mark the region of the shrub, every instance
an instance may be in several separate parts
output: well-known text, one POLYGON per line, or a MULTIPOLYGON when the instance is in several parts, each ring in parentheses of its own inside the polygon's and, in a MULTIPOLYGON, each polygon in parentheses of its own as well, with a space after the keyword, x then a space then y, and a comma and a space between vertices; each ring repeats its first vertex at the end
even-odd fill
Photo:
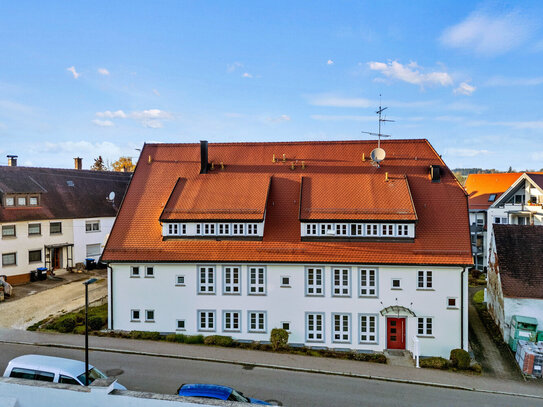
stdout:
POLYGON ((184 343, 185 341, 185 335, 183 334, 170 334, 165 337, 165 339, 166 341, 171 342, 184 343))
POLYGON ((233 341, 232 337, 228 336, 215 335, 211 335, 204 338, 204 344, 209 345, 213 345, 226 347, 230 347, 233 345, 233 341))
POLYGON ((204 342, 204 336, 202 335, 186 335, 184 339, 184 343, 189 344, 203 344, 204 342))
POLYGON ((88 319, 88 325, 90 330, 99 330, 103 327, 104 323, 104 321, 102 317, 98 315, 93 315, 95 316, 90 316, 88 319))
POLYGON ((421 359, 420 362, 420 366, 423 368, 429 368, 446 370, 449 366, 449 362, 448 360, 441 357, 429 357, 431 358, 421 359))
POLYGON ((481 364, 477 363, 475 363, 470 366, 470 370, 476 373, 481 374, 482 372, 482 368, 481 364))
POLYGON ((161 336, 159 332, 151 331, 150 332, 146 331, 132 331, 131 333, 131 337, 132 339, 153 340, 160 340, 161 336))
POLYGON ((470 368, 470 364, 471 360, 470 356, 468 352, 462 349, 453 349, 450 354, 451 366, 457 368, 461 370, 466 370, 470 368))
POLYGON ((270 339, 272 346, 273 350, 275 351, 286 348, 288 341, 289 334, 288 333, 285 329, 274 328, 271 332, 270 339))
POLYGON ((76 326, 73 331, 74 334, 78 334, 82 335, 85 334, 85 326, 83 325, 78 325, 80 326, 76 326))
POLYGON ((366 353, 350 352, 347 354, 347 358, 353 360, 360 361, 364 361, 376 363, 381 363, 385 364, 387 363, 387 359, 385 355, 381 353, 366 353))
POLYGON ((69 314, 62 316, 57 319, 53 326, 53 328, 62 333, 69 333, 73 331, 76 325, 76 319, 74 315, 72 314, 69 314))
POLYGON ((84 312, 80 312, 76 314, 75 315, 77 325, 84 324, 85 321, 85 317, 84 312))
POLYGON ((482 273, 480 270, 474 268, 470 270, 470 274, 473 279, 479 279, 482 273))

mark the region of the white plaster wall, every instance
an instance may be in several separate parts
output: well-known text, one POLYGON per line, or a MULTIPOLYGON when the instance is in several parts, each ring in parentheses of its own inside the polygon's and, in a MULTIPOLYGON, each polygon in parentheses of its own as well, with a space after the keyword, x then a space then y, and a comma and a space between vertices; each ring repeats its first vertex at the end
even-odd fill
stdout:
MULTIPOLYGON (((0 274, 11 276, 28 273, 38 267, 43 267, 45 263, 45 253, 44 246, 54 244, 73 243, 73 231, 71 219, 62 219, 57 220, 43 220, 16 222, 5 222, 1 225, 16 225, 16 237, 8 237, 0 239, 0 253, 17 253, 17 265, 3 267, 0 259, 0 274), (42 250, 42 261, 29 263, 28 258, 28 250, 42 250), (38 223, 41 224, 41 235, 28 235, 28 224, 34 224, 38 223), (62 222, 62 233, 50 235, 50 222, 62 222)), ((62 267, 66 267, 66 250, 63 248, 62 257, 62 267)))
MULTIPOLYGON (((102 252, 106 242, 107 237, 111 231, 115 218, 116 217, 103 217, 99 218, 93 218, 75 219, 73 220, 74 252, 74 265, 78 262, 84 262, 87 257, 86 252, 86 246, 89 244, 101 244, 101 252, 102 252), (100 230, 96 231, 86 232, 86 221, 94 221, 99 219, 100 223, 100 230)), ((99 256, 94 256, 95 260, 98 261, 99 256)))
MULTIPOLYGON (((379 266, 378 298, 358 298, 358 267, 364 265, 351 265, 351 298, 331 297, 331 265, 325 265, 325 297, 305 297, 305 265, 295 264, 267 264, 267 296, 247 296, 248 264, 241 265, 241 295, 222 295, 222 264, 214 264, 216 268, 216 295, 197 295, 197 264, 150 264, 140 265, 141 278, 130 278, 130 264, 112 264, 113 273, 111 279, 113 304, 110 304, 114 329, 175 332, 177 319, 186 319, 186 334, 219 334, 230 335, 237 339, 268 340, 272 328, 281 326, 281 322, 290 322, 290 343, 305 343, 305 312, 323 312, 325 316, 325 343, 308 343, 308 345, 344 348, 381 350, 386 348, 386 317, 379 315, 379 344, 358 344, 358 313, 378 314, 383 308, 394 305, 402 305, 414 311, 417 316, 434 318, 433 338, 420 338, 421 354, 448 356, 451 349, 460 347, 461 314, 460 307, 461 275, 462 267, 429 267, 379 266), (335 343, 331 341, 332 332, 331 323, 332 313, 351 313, 351 344, 335 343), (241 310, 241 333, 228 333, 222 331, 222 310, 241 310), (197 332, 197 310, 215 310, 217 319, 216 332, 197 332), (267 333, 248 333, 248 310, 267 312, 267 333), (434 290, 417 290, 417 274, 419 270, 432 270, 434 290), (143 322, 130 322, 130 309, 140 309, 143 322), (155 311, 155 322, 144 322, 144 312, 147 308, 155 311), (146 278, 141 266, 154 266, 155 278, 146 278), (401 278, 403 290, 391 290, 392 278, 401 278), (447 297, 457 297, 458 309, 447 309, 447 297), (280 287, 281 276, 290 276, 290 288, 280 287), (185 286, 175 286, 175 279, 178 274, 185 275, 185 286)), ((406 348, 411 350, 413 337, 417 329, 417 319, 410 316, 407 320, 406 348)), ((467 337, 467 275, 464 279, 464 336, 467 337)), ((467 339, 463 345, 467 348, 467 339)))
POLYGON ((505 328, 504 337, 509 338, 510 336, 511 319, 513 315, 517 315, 536 318, 538 322, 537 330, 543 330, 543 299, 515 298, 506 298, 504 300, 504 323, 505 328))

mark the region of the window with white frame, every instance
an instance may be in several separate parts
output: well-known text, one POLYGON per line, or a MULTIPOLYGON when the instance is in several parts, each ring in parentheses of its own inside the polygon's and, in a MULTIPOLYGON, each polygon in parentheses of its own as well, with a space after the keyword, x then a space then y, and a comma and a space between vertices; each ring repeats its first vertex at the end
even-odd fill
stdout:
POLYGON ((283 329, 287 331, 290 331, 290 322, 288 321, 285 321, 281 322, 281 329, 283 329))
POLYGON ((213 223, 205 223, 204 226, 204 235, 215 235, 215 224, 213 223))
POLYGON ((317 267, 306 267, 306 295, 311 296, 324 296, 324 281, 323 268, 317 267))
POLYGON ((180 223, 180 227, 181 235, 186 235, 187 233, 187 225, 184 223, 182 223, 181 225, 180 223))
POLYGON ((27 199, 25 198, 27 197, 18 197, 17 200, 17 205, 20 206, 26 206, 27 199))
POLYGON ((130 271, 130 277, 140 277, 140 270, 139 266, 131 266, 130 271))
POLYGON ((366 224, 366 236, 378 236, 379 234, 378 225, 376 224, 366 224))
POLYGON ((266 311, 249 311, 248 314, 249 325, 248 330, 250 332, 266 332, 266 311))
POLYGON ((432 289, 433 287, 432 275, 432 271, 418 271, 418 288, 421 289, 432 289))
POLYGON ((176 275, 175 280, 175 285, 178 286, 184 286, 185 284, 185 275, 176 275))
POLYGON ((257 227, 258 225, 254 223, 250 223, 248 224, 247 225, 247 235, 257 235, 258 233, 258 229, 257 227))
POLYGON ((250 266, 248 269, 249 277, 249 295, 262 295, 266 294, 266 271, 265 267, 250 266))
POLYGON ((229 235, 230 233, 230 224, 226 223, 222 223, 218 224, 218 234, 221 235, 229 235))
POLYGON ((6 197, 5 200, 5 206, 15 206, 15 198, 13 197, 6 197))
POLYGON ((351 224, 351 235, 354 236, 363 236, 363 224, 351 224))
POLYGON ((198 294, 215 294, 215 266, 199 266, 198 294))
POLYGON ((290 287, 290 277, 288 276, 281 276, 280 279, 281 284, 279 285, 282 287, 290 287))
POLYGON ((433 318, 431 317, 419 317, 418 320, 417 330, 417 334, 420 336, 432 336, 433 334, 433 318))
POLYGON ((29 204, 32 206, 37 206, 39 201, 38 202, 38 197, 36 196, 31 196, 29 199, 29 204))
POLYGON ((359 330, 359 343, 377 343, 378 341, 377 337, 378 333, 378 326, 377 328, 378 320, 378 314, 360 314, 359 317, 360 321, 359 330))
POLYGON ((201 235, 201 231, 202 229, 201 224, 196 224, 196 233, 197 235, 201 235))
POLYGON ((145 310, 145 321, 148 322, 154 322, 155 320, 155 311, 153 310, 145 310))
POLYGON ((88 258, 92 257, 96 257, 100 256, 101 250, 100 244, 88 244, 90 245, 86 245, 86 257, 88 258))
POLYGON ((332 268, 332 296, 350 296, 350 268, 332 268))
POLYGON ((154 278, 155 274, 154 273, 154 267, 152 266, 146 266, 145 269, 145 277, 150 278, 154 278))
POLYGON ((324 313, 306 313, 306 342, 324 342, 324 313))
POLYGON ((408 225, 404 224, 400 224, 398 225, 397 226, 397 235, 400 236, 408 236, 408 225))
POLYGON ((179 233, 179 225, 176 223, 172 223, 168 224, 168 234, 171 235, 178 235, 179 233))
POLYGON ((202 311, 198 311, 198 330, 201 331, 215 331, 215 311, 209 310, 200 310, 202 311))
POLYGON ((242 223, 235 223, 233 224, 232 225, 232 235, 244 235, 244 230, 245 230, 244 226, 246 226, 242 223))
POLYGON ((318 233, 318 231, 317 224, 313 223, 307 223, 306 226, 306 234, 309 235, 317 235, 318 233))
POLYGON ((223 331, 230 331, 239 332, 241 329, 241 311, 223 311, 223 331))
POLYGON ((336 224, 336 235, 339 236, 344 236, 348 235, 348 225, 346 224, 338 224, 340 223, 336 224))
POLYGON ((350 326, 351 318, 350 314, 332 314, 332 320, 333 318, 332 327, 332 337, 334 342, 350 342, 350 330, 351 332, 350 326))
POLYGON ((394 290, 401 290, 402 288, 401 283, 401 279, 397 278, 392 278, 391 281, 391 288, 394 290))
POLYGON ((375 269, 360 268, 359 271, 360 275, 360 279, 359 296, 363 297, 366 296, 377 296, 377 278, 378 280, 377 270, 375 269))
POLYGON ((455 297, 447 297, 447 308, 453 309, 458 308, 457 302, 457 298, 455 297))
POLYGON ((382 224, 381 227, 381 235, 384 236, 394 236, 394 225, 392 224, 382 224))
POLYGON ((334 224, 321 224, 320 231, 321 236, 335 235, 334 224))
POLYGON ((98 220, 93 220, 91 221, 86 221, 85 226, 85 231, 88 232, 95 232, 100 231, 100 221, 98 220))
POLYGON ((179 331, 185 331, 186 329, 186 321, 183 319, 179 319, 181 320, 176 320, 176 330, 179 331))
POLYGON ((132 309, 131 312, 131 321, 134 322, 139 322, 140 320, 140 310, 138 309, 132 309))
POLYGON ((235 294, 239 295, 241 292, 241 284, 240 280, 241 276, 240 266, 223 266, 223 294, 235 294))

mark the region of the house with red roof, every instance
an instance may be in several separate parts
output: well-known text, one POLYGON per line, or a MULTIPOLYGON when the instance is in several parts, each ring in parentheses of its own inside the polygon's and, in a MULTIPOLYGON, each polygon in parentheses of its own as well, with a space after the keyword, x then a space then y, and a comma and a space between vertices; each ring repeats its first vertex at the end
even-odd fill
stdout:
POLYGON ((109 265, 109 329, 230 335, 238 341, 268 341, 273 327, 288 330, 290 344, 367 351, 411 348, 418 337, 421 354, 448 356, 451 348, 467 348, 467 268, 473 266, 466 192, 427 140, 380 141, 387 158, 377 163, 369 158, 377 143, 369 141, 169 144, 145 144, 102 256, 109 265))

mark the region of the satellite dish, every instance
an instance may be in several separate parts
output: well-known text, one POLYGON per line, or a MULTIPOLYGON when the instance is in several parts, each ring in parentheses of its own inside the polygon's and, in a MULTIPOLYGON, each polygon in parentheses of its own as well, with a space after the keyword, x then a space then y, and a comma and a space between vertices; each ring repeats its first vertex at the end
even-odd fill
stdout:
POLYGON ((384 149, 378 147, 371 151, 370 156, 372 161, 379 163, 385 159, 386 155, 386 153, 384 149))
POLYGON ((111 191, 108 197, 109 200, 112 201, 114 200, 115 196, 115 192, 113 191, 111 191))

